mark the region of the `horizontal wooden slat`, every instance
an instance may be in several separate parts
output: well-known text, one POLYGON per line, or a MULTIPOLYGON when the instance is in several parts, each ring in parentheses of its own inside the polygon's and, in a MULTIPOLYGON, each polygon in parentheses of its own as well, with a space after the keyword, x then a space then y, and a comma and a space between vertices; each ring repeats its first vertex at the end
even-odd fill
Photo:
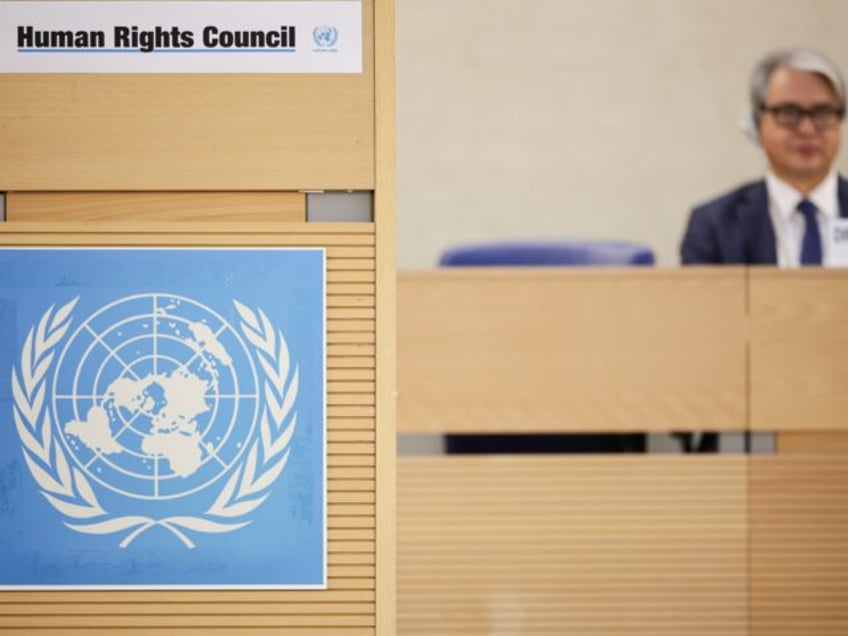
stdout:
POLYGON ((340 315, 331 317, 328 314, 327 328, 328 332, 340 331, 347 332, 373 332, 375 328, 375 320, 359 319, 352 318, 344 314, 344 310, 340 310, 340 315))
POLYGON ((327 345, 358 344, 376 344, 376 335, 372 332, 331 332, 326 335, 327 345))
POLYGON ((328 280, 332 280, 332 282, 345 282, 347 279, 353 282, 362 281, 368 282, 374 275, 374 271, 373 267, 369 268, 364 267, 356 269, 352 269, 346 266, 344 261, 349 260, 336 258, 329 255, 326 261, 326 266, 328 273, 328 280), (330 274, 336 278, 329 279, 330 274))
POLYGON ((343 344, 328 344, 327 349, 327 357, 338 363, 339 367, 345 367, 374 368, 374 363, 373 359, 375 348, 374 344, 354 343, 347 343, 343 344), (348 364, 344 364, 344 361, 351 358, 355 359, 348 364), (370 361, 370 367, 365 365, 370 361))
POLYGON ((332 269, 339 269, 347 271, 374 271, 375 267, 375 260, 372 258, 338 258, 333 255, 328 260, 328 266, 332 266, 332 269))
POLYGON ((51 611, 47 608, 63 602, 83 607, 118 605, 177 605, 190 604, 205 605, 242 606, 247 603, 255 603, 260 610, 264 607, 291 606, 295 608, 302 604, 325 603, 353 603, 366 605, 374 601, 374 592, 367 590, 328 589, 324 590, 291 590, 279 591, 257 590, 212 590, 194 591, 172 590, 93 591, 62 590, 60 602, 55 592, 39 591, 20 591, 4 593, 0 602, 1 611, 6 614, 14 613, 15 606, 41 607, 45 611, 51 611))
POLYGON ((373 443, 375 439, 375 432, 372 428, 371 430, 332 430, 328 432, 328 443, 349 442, 369 442, 373 443))
MULTIPOLYGON (((334 474, 333 478, 328 480, 328 492, 343 495, 348 493, 355 495, 373 491, 374 484, 372 479, 367 476, 339 477, 334 474)), ((343 469, 335 466, 334 470, 341 470, 343 469)), ((345 503, 338 500, 335 500, 339 503, 345 503)))
POLYGON ((329 270, 327 274, 327 279, 328 283, 375 283, 375 275, 373 271, 358 271, 336 270, 329 270))
POLYGON ((334 293, 327 296, 327 308, 344 307, 371 308, 375 307, 375 298, 373 295, 359 294, 343 294, 338 291, 343 285, 343 284, 336 284, 333 289, 334 293))
POLYGON ((362 554, 373 553, 375 546, 375 542, 371 540, 334 540, 329 547, 329 553, 336 554, 362 554))
POLYGON ((327 389, 328 393, 373 393, 375 390, 375 382, 332 381, 327 383, 327 389))
MULTIPOLYGON (((335 529, 372 529, 376 527, 374 517, 364 515, 362 516, 328 516, 328 528, 335 529)), ((363 574, 342 574, 335 571, 332 573, 336 576, 368 576, 363 574)), ((348 567, 346 566, 335 566, 338 567, 348 567)))
POLYGON ((140 613, 129 616, 95 615, 65 616, 0 616, 0 627, 11 627, 27 629, 35 629, 47 627, 82 628, 93 627, 122 629, 141 627, 171 628, 176 627, 225 627, 278 626, 283 627, 306 626, 336 626, 340 627, 367 626, 375 624, 373 615, 327 613, 325 609, 324 613, 313 615, 299 614, 277 615, 246 614, 232 615, 215 615, 209 614, 187 615, 175 614, 163 615, 140 613))
POLYGON ((328 369, 375 369, 374 355, 375 345, 361 344, 345 344, 335 345, 327 344, 327 354, 328 358, 327 363, 328 369))
POLYGON ((333 465, 329 464, 327 472, 328 482, 335 480, 345 481, 354 480, 373 480, 375 476, 375 471, 373 466, 355 466, 333 465))
POLYGON ((232 222, 152 223, 127 220, 110 223, 95 223, 80 221, 51 223, 49 228, 40 223, 24 221, 8 222, 0 226, 0 234, 20 240, 28 236, 49 245, 55 244, 55 237, 64 236, 70 243, 97 244, 110 245, 115 240, 128 243, 148 241, 158 235, 178 237, 194 234, 238 238, 242 235, 254 235, 254 238, 269 241, 293 241, 298 235, 321 234, 330 238, 327 248, 328 256, 357 257, 374 257, 375 225, 371 223, 295 223, 276 222, 272 223, 232 222), (350 237, 351 243, 337 242, 334 237, 350 237), (332 250, 337 248, 342 251, 337 253, 332 250))
POLYGON ((334 567, 338 565, 375 565, 375 556, 373 552, 369 553, 365 552, 356 553, 352 552, 340 552, 336 553, 331 553, 328 560, 330 567, 334 567))
MULTIPOLYGON (((329 322, 335 321, 360 320, 373 320, 375 316, 375 309, 372 307, 329 307, 327 310, 327 318, 329 322)), ((368 332, 372 329, 366 329, 368 332)))
MULTIPOLYGON (((376 500, 376 494, 372 491, 367 492, 344 490, 332 491, 328 493, 328 503, 333 504, 349 504, 353 503, 360 504, 374 504, 376 500)), ((330 551, 338 551, 343 544, 330 545, 330 551)), ((353 547, 360 548, 358 544, 353 547)))
POLYGON ((118 223, 59 223, 9 222, 0 224, 0 245, 95 245, 124 246, 157 244, 166 245, 285 245, 326 247, 330 258, 334 246, 375 246, 374 223, 335 223, 329 224, 307 223, 193 223, 189 226, 179 224, 122 222, 118 223))
POLYGON ((373 394, 353 394, 343 393, 341 394, 329 394, 327 397, 327 401, 328 407, 336 407, 348 405, 357 406, 367 406, 375 404, 375 399, 373 394))
POLYGON ((376 376, 374 369, 352 369, 336 368, 334 369, 329 369, 327 373, 327 381, 373 381, 376 376))
POLYGON ((374 503, 332 503, 327 506, 328 517, 335 517, 343 520, 352 517, 373 517, 375 513, 375 507, 374 503))
MULTIPOLYGON (((374 578, 375 574, 374 567, 370 566, 354 565, 337 565, 330 569, 330 577, 336 578, 344 578, 349 579, 354 578, 362 580, 370 580, 374 578)), ((362 527, 372 527, 370 526, 359 526, 362 527)))
POLYGON ((339 576, 331 578, 330 586, 334 589, 359 590, 375 590, 375 581, 373 577, 359 576, 339 576))
MULTIPOLYGON (((355 245, 328 245, 327 252, 328 259, 348 258, 367 259, 373 261, 376 255, 376 248, 372 245, 355 245)), ((310 228, 315 224, 310 224, 306 227, 310 228)))
MULTIPOLYGON (((336 414, 331 414, 328 424, 328 429, 332 431, 339 430, 354 430, 358 431, 363 430, 373 430, 374 424, 374 418, 365 416, 336 414)), ((333 411, 338 411, 342 408, 338 407, 333 411)))
POLYGON ((365 455, 328 455, 327 460, 327 466, 331 468, 338 467, 370 467, 375 465, 375 461, 373 456, 365 455))
MULTIPOLYGON (((185 628, 169 626, 166 631, 169 636, 375 636, 375 631, 373 627, 347 627, 343 628, 339 626, 325 627, 299 626, 294 627, 280 626, 268 627, 240 626, 236 627, 208 626, 198 628, 194 627, 185 628)), ((70 629, 64 628, 44 628, 37 631, 38 636, 65 636, 77 634, 83 634, 87 636, 115 636, 116 632, 115 628, 106 628, 90 627, 70 629)), ((131 629, 132 636, 161 636, 163 632, 162 627, 143 627, 139 626, 131 629)), ((21 634, 20 630, 13 627, 10 631, 0 627, 0 634, 21 634)), ((26 634, 32 634, 33 630, 27 630, 26 634)))
POLYGON ((345 296, 356 296, 369 297, 375 295, 375 285, 367 283, 344 283, 338 282, 328 293, 328 300, 336 297, 341 298, 345 296))
MULTIPOLYGON (((317 614, 327 610, 327 604, 323 602, 274 602, 262 603, 251 601, 236 604, 232 603, 192 602, 183 600, 163 602, 136 602, 122 603, 116 602, 36 603, 0 604, 0 617, 21 616, 65 616, 69 617, 123 615, 139 612, 156 615, 207 615, 212 616, 241 615, 248 613, 258 616, 276 615, 283 616, 291 616, 317 614)), ((335 601, 332 607, 333 613, 346 614, 365 614, 372 613, 374 609, 373 602, 360 602, 356 603, 335 601)))
MULTIPOLYGON (((333 528, 328 531, 328 538, 331 542, 336 540, 343 541, 350 541, 369 540, 373 541, 375 538, 375 532, 373 528, 333 528)), ((340 587, 336 585, 331 585, 332 589, 348 589, 350 588, 340 587)))
POLYGON ((327 444, 328 456, 349 455, 373 455, 375 450, 375 443, 359 442, 334 442, 327 444))
POLYGON ((10 222, 22 221, 37 222, 111 222, 123 220, 157 222, 202 222, 217 221, 263 223, 274 222, 306 222, 306 198, 303 193, 290 192, 10 192, 6 196, 6 220, 10 222))

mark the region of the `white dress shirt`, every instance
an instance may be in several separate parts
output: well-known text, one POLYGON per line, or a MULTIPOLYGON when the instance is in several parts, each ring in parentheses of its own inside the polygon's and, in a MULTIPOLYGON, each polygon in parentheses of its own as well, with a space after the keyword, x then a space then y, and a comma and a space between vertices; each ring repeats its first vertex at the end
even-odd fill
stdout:
POLYGON ((805 198, 813 202, 818 209, 818 220, 821 237, 823 265, 829 266, 829 244, 824 238, 830 236, 831 223, 839 217, 838 188, 838 179, 836 171, 832 171, 817 187, 806 196, 770 172, 766 176, 766 181, 771 219, 775 234, 777 260, 779 267, 799 267, 801 248, 805 227, 805 220, 797 208, 801 200, 805 198))

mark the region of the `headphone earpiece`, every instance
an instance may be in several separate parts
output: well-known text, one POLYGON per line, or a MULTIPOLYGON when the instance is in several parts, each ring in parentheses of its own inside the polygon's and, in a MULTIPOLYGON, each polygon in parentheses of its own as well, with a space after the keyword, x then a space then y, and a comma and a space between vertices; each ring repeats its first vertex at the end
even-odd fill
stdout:
POLYGON ((740 118, 738 122, 739 127, 748 139, 758 145, 760 144, 759 129, 759 123, 758 118, 753 111, 746 111, 740 118))

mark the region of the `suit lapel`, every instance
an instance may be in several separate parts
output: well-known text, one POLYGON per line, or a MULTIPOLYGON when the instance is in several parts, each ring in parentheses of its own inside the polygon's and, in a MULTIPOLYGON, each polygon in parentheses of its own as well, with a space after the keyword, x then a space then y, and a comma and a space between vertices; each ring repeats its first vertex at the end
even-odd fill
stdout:
MULTIPOLYGON (((760 181, 750 187, 745 196, 740 202, 737 210, 743 241, 743 262, 751 264, 777 264, 777 259, 775 244, 775 234, 772 225, 769 211, 767 189, 764 181, 760 181)), ((848 187, 845 194, 848 195, 848 187)))
POLYGON ((848 181, 840 176, 838 178, 838 195, 839 213, 840 217, 848 217, 848 181))

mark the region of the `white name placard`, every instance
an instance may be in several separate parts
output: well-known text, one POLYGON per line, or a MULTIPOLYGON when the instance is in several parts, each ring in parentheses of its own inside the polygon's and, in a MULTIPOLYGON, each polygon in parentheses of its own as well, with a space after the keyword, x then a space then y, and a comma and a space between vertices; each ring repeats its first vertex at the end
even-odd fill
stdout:
POLYGON ((362 73, 362 13, 360 0, 336 0, 332 1, 263 1, 247 2, 153 1, 0 1, 0 73, 362 73))
POLYGON ((834 220, 830 223, 828 240, 829 264, 835 267, 848 267, 848 219, 840 218, 834 220))

